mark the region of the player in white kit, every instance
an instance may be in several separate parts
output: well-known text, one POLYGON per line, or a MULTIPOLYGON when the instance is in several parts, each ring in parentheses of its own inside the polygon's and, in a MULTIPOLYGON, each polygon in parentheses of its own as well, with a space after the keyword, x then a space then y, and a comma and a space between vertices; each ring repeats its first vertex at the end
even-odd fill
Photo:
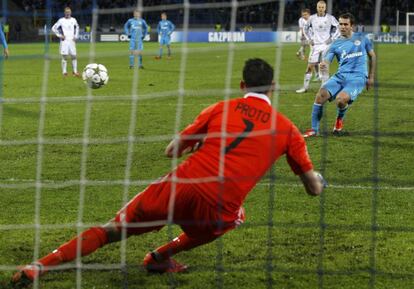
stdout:
POLYGON ((308 22, 310 15, 310 9, 305 8, 301 10, 301 17, 298 22, 299 26, 299 31, 300 35, 301 45, 299 49, 296 53, 296 55, 299 59, 304 60, 305 60, 305 51, 307 46, 309 46, 308 40, 306 37, 305 32, 304 30, 308 22))
MULTIPOLYGON (((296 91, 298 93, 305 93, 309 88, 309 84, 312 77, 312 74, 318 64, 328 49, 330 45, 339 35, 339 24, 336 18, 326 12, 326 1, 318 1, 317 6, 317 13, 310 16, 307 24, 304 29, 306 37, 309 39, 311 49, 309 54, 308 65, 304 77, 304 86, 296 91)), ((322 84, 329 79, 329 73, 326 75, 321 75, 322 84)))
POLYGON ((71 16, 71 10, 68 6, 64 10, 64 17, 61 18, 53 25, 52 30, 60 40, 60 53, 62 56, 62 72, 64 76, 67 76, 67 62, 70 55, 72 62, 73 76, 79 77, 79 74, 77 70, 76 45, 76 41, 79 36, 79 26, 77 20, 71 16))

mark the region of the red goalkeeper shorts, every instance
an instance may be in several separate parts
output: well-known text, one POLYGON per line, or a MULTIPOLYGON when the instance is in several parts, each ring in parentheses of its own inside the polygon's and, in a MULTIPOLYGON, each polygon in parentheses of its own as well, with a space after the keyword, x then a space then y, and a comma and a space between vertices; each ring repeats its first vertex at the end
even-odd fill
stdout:
POLYGON ((200 192, 195 191, 191 184, 175 184, 175 200, 171 199, 174 184, 169 181, 165 181, 152 184, 138 194, 116 214, 115 221, 120 229, 122 227, 122 223, 126 224, 127 235, 137 235, 155 230, 159 230, 166 225, 169 215, 169 207, 170 201, 174 201, 172 219, 175 224, 179 225, 190 238, 216 238, 244 222, 245 218, 244 210, 241 206, 237 212, 230 213, 208 204, 202 196, 200 192))

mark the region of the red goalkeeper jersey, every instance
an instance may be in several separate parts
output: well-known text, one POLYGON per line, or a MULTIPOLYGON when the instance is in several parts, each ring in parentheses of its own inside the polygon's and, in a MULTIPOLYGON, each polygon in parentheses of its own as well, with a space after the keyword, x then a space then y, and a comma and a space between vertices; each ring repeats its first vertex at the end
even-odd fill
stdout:
POLYGON ((191 182, 195 192, 204 198, 209 204, 222 208, 225 212, 234 213, 238 211, 248 193, 281 155, 286 154, 288 163, 295 174, 301 174, 313 169, 303 137, 295 125, 287 118, 272 107, 267 96, 263 94, 249 93, 243 97, 217 103, 203 110, 193 122, 180 133, 186 144, 193 145, 200 139, 205 138, 201 148, 178 166, 176 172, 180 182, 191 182))

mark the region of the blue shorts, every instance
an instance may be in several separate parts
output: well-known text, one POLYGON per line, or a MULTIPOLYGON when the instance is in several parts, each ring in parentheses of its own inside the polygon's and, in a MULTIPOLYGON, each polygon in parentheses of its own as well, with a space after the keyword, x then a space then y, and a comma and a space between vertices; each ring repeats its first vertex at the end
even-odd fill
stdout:
POLYGON ((343 91, 347 93, 350 97, 349 103, 351 103, 357 99, 358 95, 362 92, 366 85, 367 79, 365 76, 358 76, 347 74, 349 75, 339 74, 337 73, 330 78, 326 83, 321 86, 329 92, 331 96, 330 101, 334 100, 339 93, 343 91))
POLYGON ((138 50, 142 51, 143 49, 143 42, 144 41, 140 40, 139 41, 131 39, 130 42, 130 44, 129 49, 132 50, 138 50))
POLYGON ((171 37, 168 35, 163 35, 165 36, 160 36, 160 45, 170 45, 171 41, 171 37))

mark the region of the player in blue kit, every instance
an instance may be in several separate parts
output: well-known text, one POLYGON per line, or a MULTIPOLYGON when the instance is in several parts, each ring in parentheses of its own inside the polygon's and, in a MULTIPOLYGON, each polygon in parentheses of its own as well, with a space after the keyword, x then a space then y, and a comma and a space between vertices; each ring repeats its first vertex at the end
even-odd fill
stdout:
POLYGON ((354 102, 365 86, 368 90, 373 85, 376 62, 376 56, 370 41, 363 33, 353 33, 354 19, 352 14, 346 13, 339 16, 339 25, 341 36, 332 44, 320 65, 320 71, 326 75, 329 73, 329 65, 335 56, 339 64, 338 71, 321 87, 316 96, 312 112, 312 128, 308 130, 304 133, 304 137, 318 136, 319 132, 320 121, 323 114, 323 106, 326 101, 331 101, 335 100, 337 107, 337 116, 333 131, 334 135, 343 135, 343 120, 350 104, 354 102), (367 73, 367 55, 369 58, 369 73, 367 73))
POLYGON ((157 30, 159 37, 160 46, 159 51, 159 55, 154 58, 159 59, 163 58, 162 57, 163 51, 163 45, 167 46, 168 52, 168 59, 172 58, 171 57, 171 51, 170 47, 171 39, 171 35, 175 29, 175 26, 171 21, 167 20, 167 15, 164 11, 161 14, 161 19, 162 19, 159 23, 157 27, 157 30))
POLYGON ((143 40, 146 35, 148 30, 148 26, 145 20, 141 18, 141 12, 136 8, 133 13, 134 17, 129 19, 125 24, 124 27, 125 34, 129 36, 130 40, 130 46, 129 67, 132 69, 135 63, 135 57, 138 57, 139 61, 139 68, 143 69, 142 56, 143 44, 143 40))
POLYGON ((9 53, 7 42, 2 28, 0 28, 0 41, 3 47, 4 51, 3 54, 4 52, 4 57, 8 59, 9 53))

